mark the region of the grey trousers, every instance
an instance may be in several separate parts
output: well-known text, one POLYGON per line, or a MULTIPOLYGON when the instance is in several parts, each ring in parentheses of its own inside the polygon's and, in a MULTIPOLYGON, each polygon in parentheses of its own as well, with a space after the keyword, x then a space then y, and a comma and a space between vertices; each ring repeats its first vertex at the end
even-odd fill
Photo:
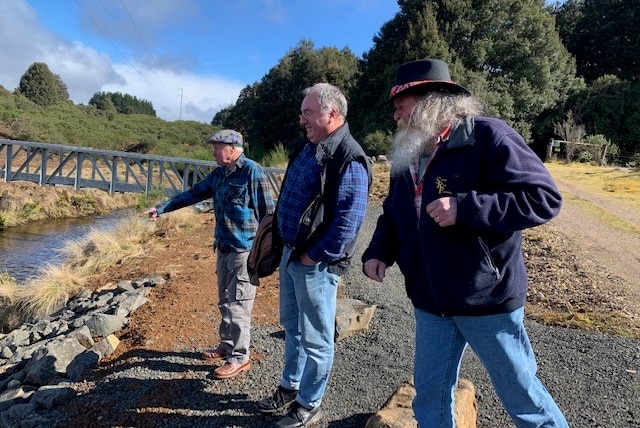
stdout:
POLYGON ((217 268, 219 308, 221 315, 221 322, 219 328, 220 344, 227 352, 227 362, 245 363, 249 358, 251 315, 257 287, 251 284, 247 270, 247 264, 248 252, 227 252, 217 251, 217 268))

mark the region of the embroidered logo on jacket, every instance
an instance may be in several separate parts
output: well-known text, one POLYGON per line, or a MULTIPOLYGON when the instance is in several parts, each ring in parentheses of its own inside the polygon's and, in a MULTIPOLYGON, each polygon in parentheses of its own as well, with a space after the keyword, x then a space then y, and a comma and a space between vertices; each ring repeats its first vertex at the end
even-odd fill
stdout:
POLYGON ((439 195, 450 195, 453 193, 447 190, 446 189, 447 178, 438 177, 436 177, 435 184, 439 195))

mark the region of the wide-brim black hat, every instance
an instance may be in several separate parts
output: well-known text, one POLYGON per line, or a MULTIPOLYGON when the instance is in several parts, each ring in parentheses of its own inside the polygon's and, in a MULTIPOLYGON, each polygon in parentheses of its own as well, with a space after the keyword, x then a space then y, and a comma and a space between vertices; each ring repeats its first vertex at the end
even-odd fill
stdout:
POLYGON ((436 59, 426 58, 419 60, 405 63, 399 66, 396 71, 396 83, 390 91, 388 103, 392 101, 399 96, 411 94, 418 95, 436 91, 447 92, 454 94, 471 94, 467 89, 451 80, 451 78, 448 66, 444 61, 436 59))

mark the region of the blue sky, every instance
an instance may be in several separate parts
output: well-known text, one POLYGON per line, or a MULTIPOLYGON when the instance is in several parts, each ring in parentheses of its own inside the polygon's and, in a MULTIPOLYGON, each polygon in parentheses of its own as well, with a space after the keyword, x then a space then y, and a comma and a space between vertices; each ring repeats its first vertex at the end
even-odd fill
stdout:
POLYGON ((327 46, 341 48, 348 47, 359 57, 373 47, 372 39, 384 23, 392 19, 399 9, 395 0, 325 0, 321 2, 306 0, 0 0, 0 85, 11 91, 17 87, 21 76, 33 62, 43 62, 66 83, 72 102, 86 104, 94 93, 102 91, 118 91, 151 101, 159 117, 166 120, 195 120, 208 123, 218 110, 235 102, 240 90, 247 85, 260 80, 291 49, 303 39, 312 40, 316 48, 327 46))

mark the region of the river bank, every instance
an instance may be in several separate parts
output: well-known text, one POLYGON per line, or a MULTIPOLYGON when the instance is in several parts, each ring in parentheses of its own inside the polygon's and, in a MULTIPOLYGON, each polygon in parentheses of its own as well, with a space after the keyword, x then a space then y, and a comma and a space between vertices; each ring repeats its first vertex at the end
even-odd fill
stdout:
POLYGON ((96 189, 81 189, 77 191, 71 188, 62 186, 39 186, 34 183, 21 181, 8 183, 0 181, 0 231, 6 228, 39 220, 47 219, 94 216, 115 210, 134 207, 140 203, 141 195, 135 194, 118 194, 110 195, 106 192, 96 189))

